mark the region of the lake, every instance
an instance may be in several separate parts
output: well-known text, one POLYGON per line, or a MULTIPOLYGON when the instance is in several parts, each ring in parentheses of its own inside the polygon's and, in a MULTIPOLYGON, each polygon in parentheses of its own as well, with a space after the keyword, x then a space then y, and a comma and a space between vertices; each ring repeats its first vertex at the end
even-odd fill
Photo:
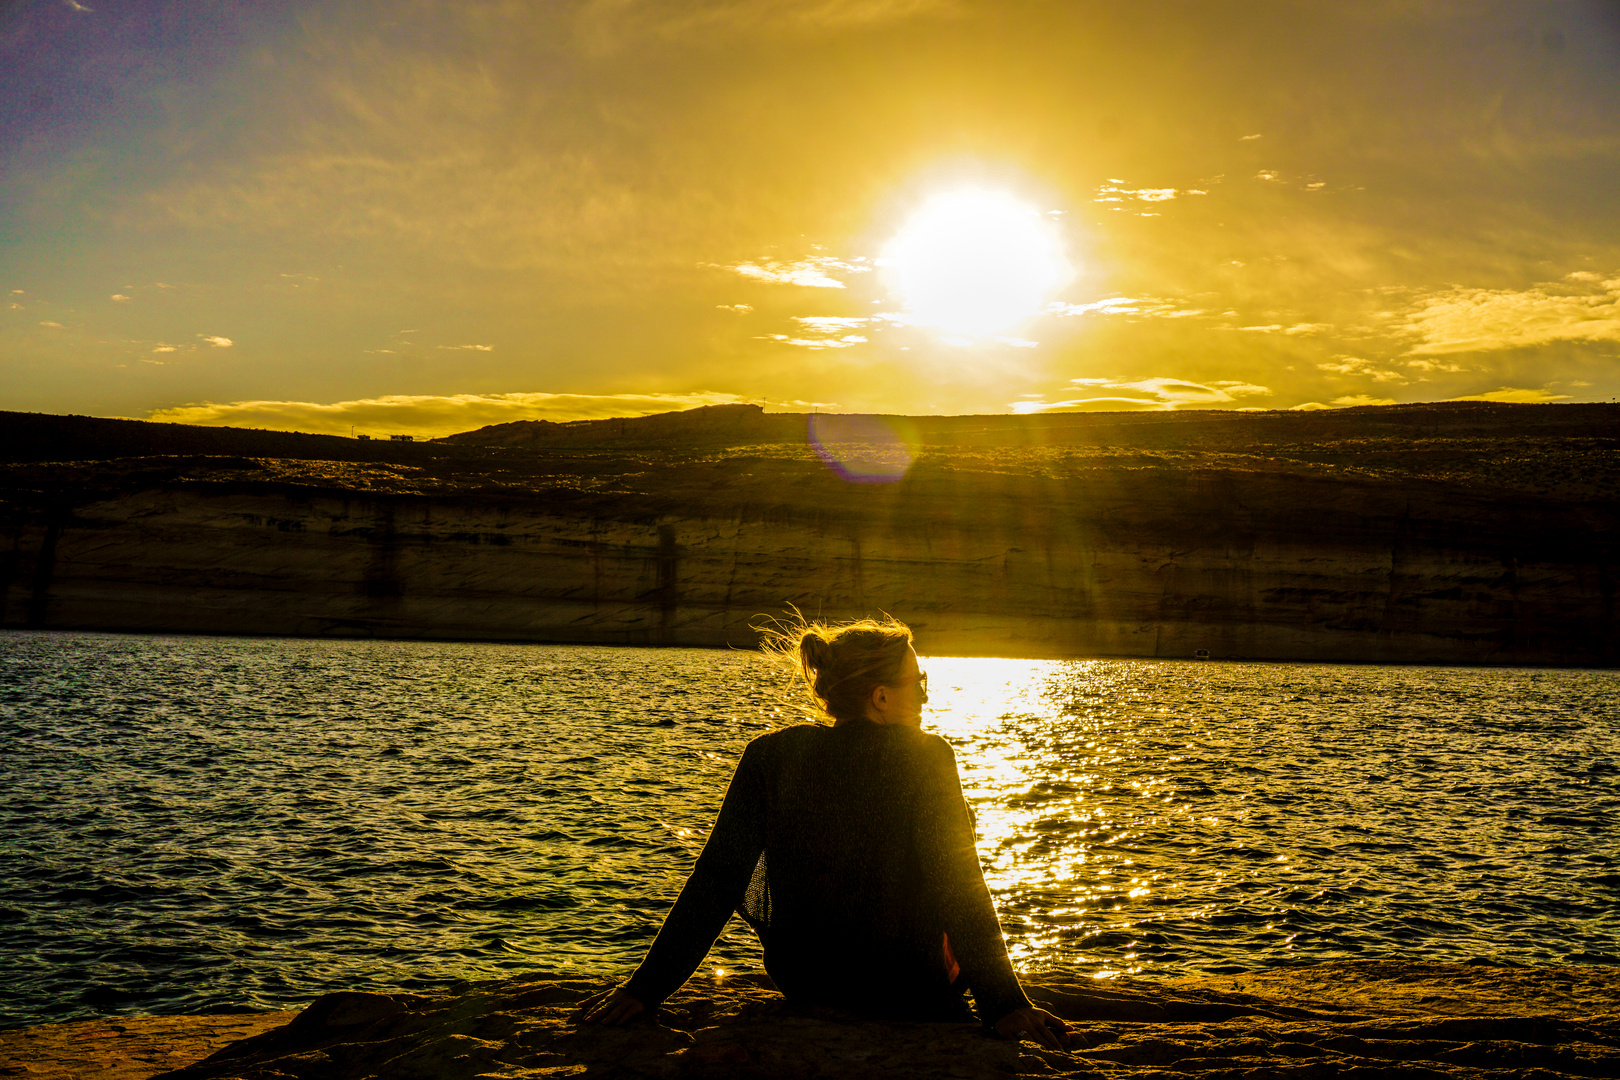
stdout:
MULTIPOLYGON (((329 990, 412 988, 534 971, 628 974, 641 957, 697 855, 743 745, 766 730, 801 720, 780 671, 752 652, 564 646, 0 632, 0 1025, 99 1015, 296 1007, 329 990)), ((1620 962, 1620 674, 1609 671, 928 657, 931 699, 923 724, 954 743, 988 881, 1017 967, 1103 976, 1196 974, 1354 957, 1535 964, 1620 962)), ((731 972, 759 969, 758 944, 735 918, 705 963, 731 972)))

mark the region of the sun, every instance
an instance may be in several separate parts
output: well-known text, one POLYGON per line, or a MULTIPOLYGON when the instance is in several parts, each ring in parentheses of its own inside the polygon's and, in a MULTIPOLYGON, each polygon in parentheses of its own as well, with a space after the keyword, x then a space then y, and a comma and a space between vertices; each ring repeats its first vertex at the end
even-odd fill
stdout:
POLYGON ((879 264, 907 310, 907 321, 975 339, 1009 330, 1038 312, 1051 294, 1074 276, 1056 229, 1036 208, 1007 193, 968 187, 934 196, 917 209, 882 251, 879 264))

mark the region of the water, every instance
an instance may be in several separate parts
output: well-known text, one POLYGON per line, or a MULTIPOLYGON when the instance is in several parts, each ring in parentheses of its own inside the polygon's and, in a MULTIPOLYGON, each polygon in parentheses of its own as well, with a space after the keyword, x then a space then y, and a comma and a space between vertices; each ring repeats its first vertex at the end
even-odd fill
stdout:
MULTIPOLYGON (((750 652, 0 632, 0 1024, 122 1013, 293 1007, 332 989, 412 988, 527 971, 627 973, 641 957, 699 850, 737 756, 749 738, 794 719, 774 670, 750 652)), ((924 723, 954 743, 988 876, 1016 964, 1027 972, 1187 974, 1350 957, 1614 964, 1620 961, 1620 674, 1609 672, 1108 661, 1052 662, 924 658, 933 696, 924 723)), ((728 971, 759 968, 753 936, 735 919, 706 963, 728 971)))

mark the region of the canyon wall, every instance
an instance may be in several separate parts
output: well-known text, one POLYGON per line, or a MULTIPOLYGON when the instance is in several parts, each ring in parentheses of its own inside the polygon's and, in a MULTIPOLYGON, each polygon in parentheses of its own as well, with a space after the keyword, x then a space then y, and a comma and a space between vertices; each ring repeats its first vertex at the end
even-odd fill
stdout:
POLYGON ((7 627, 715 646, 753 644, 753 624, 793 603, 810 616, 846 617, 886 610, 915 626, 922 652, 943 655, 1191 657, 1441 663, 1613 665, 1620 656, 1615 617, 1620 508, 1613 500, 1577 502, 1452 484, 1245 468, 1153 467, 1106 461, 1058 468, 997 458, 923 457, 898 484, 851 484, 835 477, 815 459, 737 456, 557 465, 547 482, 503 488, 445 480, 381 484, 373 474, 291 477, 273 461, 153 466, 107 478, 89 470, 15 480, 0 522, 0 624, 7 627))

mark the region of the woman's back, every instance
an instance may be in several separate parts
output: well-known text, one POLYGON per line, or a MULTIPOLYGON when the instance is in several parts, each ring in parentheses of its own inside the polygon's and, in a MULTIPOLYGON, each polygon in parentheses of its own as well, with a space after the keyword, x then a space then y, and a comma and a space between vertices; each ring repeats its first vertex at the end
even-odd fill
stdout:
POLYGON ((804 725, 768 734, 748 744, 703 853, 657 940, 626 989, 639 999, 657 1001, 690 975, 734 909, 753 925, 762 941, 767 972, 789 998, 896 1018, 960 1019, 966 1016, 960 993, 970 986, 981 1012, 994 1016, 1027 1004, 1009 963, 979 866, 970 822, 948 742, 915 728, 854 721, 833 726, 804 725), (947 935, 963 980, 955 987, 946 950, 947 935))
POLYGON ((739 912, 756 928, 765 947, 767 971, 788 996, 872 1011, 881 1003, 865 1000, 880 993, 882 1001, 917 1000, 933 1013, 951 991, 944 950, 943 871, 950 861, 941 859, 948 832, 961 830, 966 823, 950 748, 942 739, 913 728, 852 721, 835 727, 804 725, 761 738, 761 765, 767 770, 764 849, 739 912))

